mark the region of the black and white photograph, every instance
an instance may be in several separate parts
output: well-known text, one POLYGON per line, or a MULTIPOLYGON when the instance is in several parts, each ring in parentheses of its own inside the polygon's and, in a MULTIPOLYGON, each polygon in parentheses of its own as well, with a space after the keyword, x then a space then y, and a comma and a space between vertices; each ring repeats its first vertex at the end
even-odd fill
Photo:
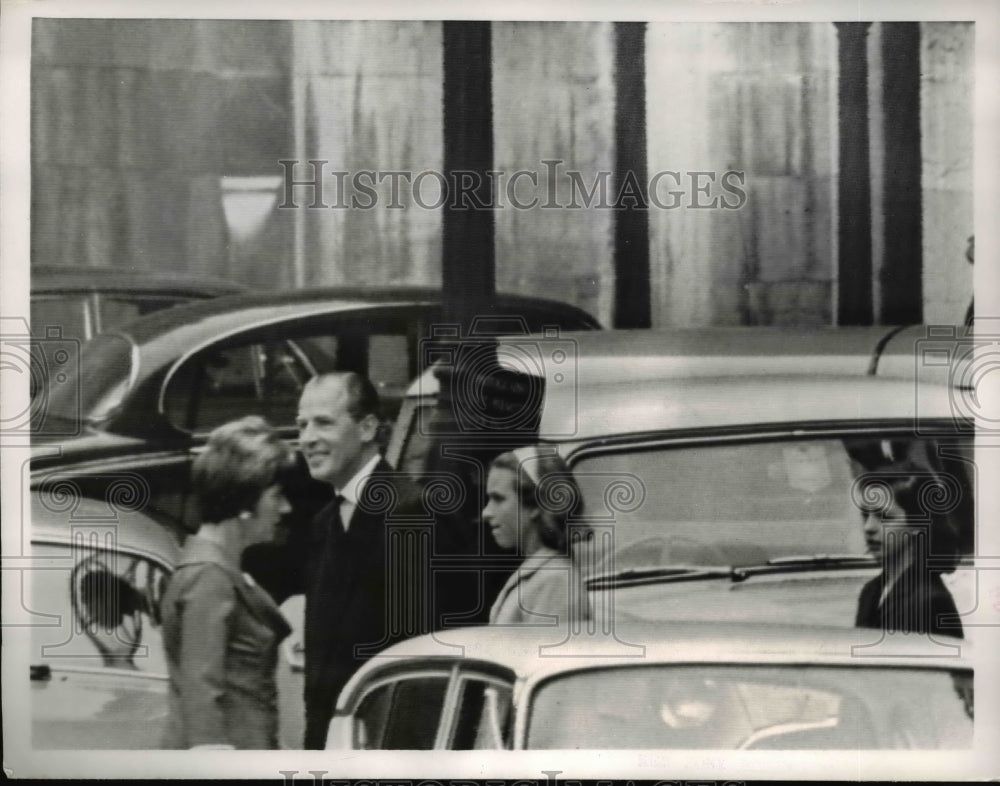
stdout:
POLYGON ((961 781, 1000 778, 1000 494, 1000 188, 1000 8, 991 2, 695 2, 458 4, 51 2, 33 0, 1 9, 0 447, 3 535, 3 758, 8 777, 257 778, 279 782, 495 780, 561 786, 597 779, 715 783, 794 778, 961 781))

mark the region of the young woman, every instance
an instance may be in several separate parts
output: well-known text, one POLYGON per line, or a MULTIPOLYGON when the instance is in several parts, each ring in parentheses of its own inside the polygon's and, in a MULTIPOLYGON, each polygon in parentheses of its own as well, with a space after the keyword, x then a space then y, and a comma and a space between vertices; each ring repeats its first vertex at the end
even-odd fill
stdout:
MULTIPOLYGON (((908 459, 883 467, 860 478, 864 536, 868 552, 882 564, 882 572, 862 588, 858 603, 855 625, 895 632, 933 633, 962 638, 963 631, 954 600, 941 578, 941 573, 953 571, 958 562, 959 542, 957 530, 942 509, 957 506, 948 499, 948 486, 942 483, 938 472, 908 459)), ((893 446, 886 442, 886 450, 892 452, 893 446)))
POLYGON ((163 632, 170 676, 168 720, 164 748, 267 749, 277 748, 278 715, 275 673, 278 644, 291 630, 270 596, 239 570, 241 553, 249 545, 271 539, 280 517, 291 510, 279 479, 294 464, 290 449, 261 417, 248 417, 216 428, 193 466, 193 486, 201 507, 203 521, 197 534, 187 537, 178 569, 172 576, 162 602, 163 632))
POLYGON ((544 453, 534 446, 500 454, 491 464, 487 479, 487 503, 483 511, 483 518, 497 544, 524 556, 524 561, 502 588, 490 612, 490 623, 495 624, 563 625, 589 618, 590 609, 568 541, 567 526, 569 517, 583 512, 580 489, 564 461, 555 453, 544 453))

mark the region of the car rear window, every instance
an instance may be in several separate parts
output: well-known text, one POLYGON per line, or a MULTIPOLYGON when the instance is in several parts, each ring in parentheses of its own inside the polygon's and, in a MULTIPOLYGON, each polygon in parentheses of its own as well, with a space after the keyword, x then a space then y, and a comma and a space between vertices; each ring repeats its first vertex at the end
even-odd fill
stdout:
MULTIPOLYGON (((46 422, 55 427, 54 421, 78 423, 100 421, 123 400, 131 382, 133 355, 133 344, 124 336, 117 334, 103 334, 82 345, 75 341, 53 342, 40 342, 47 356, 60 357, 59 352, 64 351, 67 357, 59 372, 50 376, 46 389, 47 397, 39 406, 39 412, 46 422)), ((44 434, 47 430, 43 422, 38 430, 44 434)))
POLYGON ((30 306, 32 334, 38 338, 45 339, 55 328, 62 338, 84 340, 88 337, 88 315, 92 305, 87 295, 51 297, 39 296, 32 297, 30 306))
POLYGON ((970 672, 879 666, 762 665, 754 664, 716 665, 669 664, 588 670, 549 680, 538 688, 530 701, 527 747, 547 749, 909 749, 947 749, 971 747, 973 730, 972 679, 970 672))

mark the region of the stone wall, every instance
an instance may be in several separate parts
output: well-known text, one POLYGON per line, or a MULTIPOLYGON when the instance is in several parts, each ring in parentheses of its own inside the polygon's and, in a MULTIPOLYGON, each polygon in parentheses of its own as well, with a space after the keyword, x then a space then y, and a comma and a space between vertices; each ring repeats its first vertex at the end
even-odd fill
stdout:
MULTIPOLYGON (((389 180, 375 186, 376 204, 369 209, 312 208, 309 188, 295 189, 296 210, 271 207, 251 234, 240 238, 228 227, 221 206, 223 177, 282 176, 278 160, 323 160, 324 203, 367 197, 349 186, 338 195, 333 172, 439 172, 443 165, 442 24, 428 21, 35 20, 32 59, 32 263, 58 262, 226 276, 264 289, 317 284, 440 283, 442 210, 418 206, 407 186, 394 201, 389 180)), ((836 32, 831 23, 650 23, 646 41, 648 170, 662 207, 649 207, 653 325, 832 324, 836 310, 836 32), (721 183, 726 171, 740 172, 744 203, 721 183)), ((498 289, 557 297, 584 307, 610 325, 613 296, 614 211, 601 206, 582 207, 567 172, 588 189, 614 165, 614 37, 611 23, 500 22, 492 30, 495 169, 508 177, 520 170, 538 174, 519 194, 541 200, 534 210, 517 210, 500 188, 496 216, 496 264, 498 289)), ((924 316, 930 322, 961 320, 971 294, 972 270, 963 253, 972 228, 972 24, 924 22, 921 26, 924 316)), ((878 146, 878 62, 872 62, 872 145, 878 146)), ((885 243, 874 199, 873 258, 876 280, 885 243)), ((298 165, 294 178, 312 179, 311 167, 298 165)), ((888 188, 873 165, 873 189, 888 188)), ((435 184, 427 180, 425 200, 434 201, 435 184)))
MULTIPOLYGON (((440 22, 296 21, 294 25, 295 110, 303 125, 298 136, 294 158, 325 160, 323 201, 330 205, 346 204, 360 207, 307 208, 308 196, 294 198, 300 207, 293 211, 301 233, 300 267, 304 284, 381 284, 404 283, 440 284, 442 211, 420 207, 406 183, 399 179, 398 198, 393 198, 391 176, 372 186, 367 175, 360 180, 362 188, 374 188, 374 198, 351 185, 357 172, 440 172, 443 166, 443 75, 441 27, 440 22), (333 172, 349 172, 342 196, 337 194, 333 172)), ((427 180, 423 205, 434 205, 441 193, 436 180, 427 180)), ((311 168, 301 167, 296 179, 311 179, 311 168)))
POLYGON ((973 270, 965 258, 966 240, 973 232, 973 105, 974 25, 970 23, 922 23, 921 28, 921 111, 923 208, 923 269, 924 321, 929 324, 961 322, 972 295, 973 270))
MULTIPOLYGON (((832 316, 833 234, 831 135, 835 122, 835 33, 832 25, 754 23, 686 24, 650 24, 647 47, 649 138, 649 172, 679 172, 681 205, 670 210, 651 210, 650 219, 654 325, 769 324, 830 324, 832 316), (729 170, 745 175, 746 203, 735 210, 722 205, 738 203, 736 194, 723 188, 722 176, 729 170), (697 196, 698 186, 710 188, 697 196)), ((677 183, 672 175, 662 183, 677 183)))
POLYGON ((289 224, 276 216, 245 259, 233 259, 221 201, 221 177, 273 174, 276 160, 288 150, 288 31, 285 24, 261 21, 62 19, 35 19, 32 40, 32 264, 54 263, 128 267, 133 269, 222 276, 270 287, 291 284, 289 224))
POLYGON ((493 79, 495 168, 509 177, 519 171, 537 173, 537 187, 528 175, 518 177, 514 204, 503 190, 502 207, 496 214, 496 264, 498 289, 563 299, 584 308, 610 326, 614 281, 612 264, 613 212, 594 203, 589 208, 567 174, 574 171, 588 190, 601 172, 610 172, 614 161, 613 39, 611 23, 529 23, 505 22, 493 24, 493 79), (530 210, 517 209, 516 203, 527 203, 538 198, 538 207, 530 210))

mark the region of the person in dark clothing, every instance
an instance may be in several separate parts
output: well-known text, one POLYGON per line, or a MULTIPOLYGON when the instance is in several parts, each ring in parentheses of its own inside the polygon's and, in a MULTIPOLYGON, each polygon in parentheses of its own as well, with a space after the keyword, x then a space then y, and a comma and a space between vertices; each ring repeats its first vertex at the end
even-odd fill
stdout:
POLYGON ((855 623, 858 627, 877 628, 889 632, 906 632, 940 634, 961 638, 963 631, 954 599, 942 580, 941 573, 953 571, 957 562, 957 536, 946 517, 934 508, 940 507, 942 487, 937 475, 911 462, 902 462, 889 471, 885 468, 860 477, 864 535, 869 553, 882 563, 882 572, 863 587, 859 597, 855 623))
POLYGON ((369 380, 353 372, 324 374, 309 381, 301 394, 297 418, 301 450, 313 478, 333 486, 334 499, 312 519, 300 541, 302 570, 298 570, 306 600, 304 633, 306 726, 304 743, 305 749, 323 749, 338 693, 359 665, 393 642, 430 630, 429 598, 424 597, 429 560, 426 545, 427 519, 417 487, 389 465, 379 453, 379 396, 369 380))

